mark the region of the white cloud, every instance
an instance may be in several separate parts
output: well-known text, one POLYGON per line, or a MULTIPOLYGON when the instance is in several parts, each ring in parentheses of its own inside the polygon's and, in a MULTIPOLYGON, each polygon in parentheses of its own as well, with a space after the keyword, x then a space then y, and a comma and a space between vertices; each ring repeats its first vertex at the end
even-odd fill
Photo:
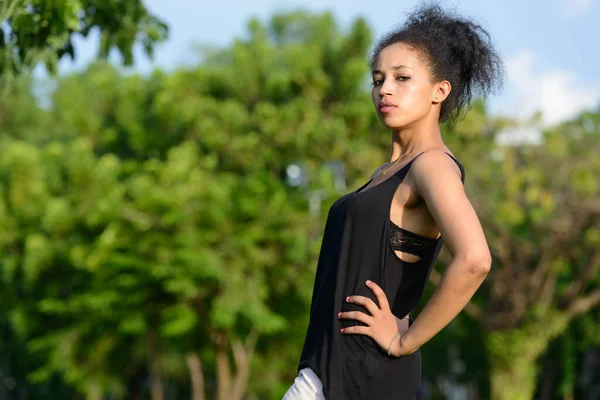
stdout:
POLYGON ((529 118, 536 112, 541 111, 543 125, 551 125, 575 116, 582 110, 597 105, 600 98, 600 87, 587 84, 580 79, 576 74, 568 70, 556 69, 541 71, 536 55, 530 51, 524 51, 506 60, 508 97, 504 98, 499 108, 500 113, 525 119, 529 118))
POLYGON ((585 15, 584 14, 591 8, 592 4, 592 0, 560 0, 560 11, 567 16, 572 17, 585 15))
POLYGON ((518 127, 507 128, 500 132, 496 138, 496 143, 502 146, 518 145, 525 144, 539 144, 542 138, 541 130, 534 127, 526 126, 516 126, 518 127))

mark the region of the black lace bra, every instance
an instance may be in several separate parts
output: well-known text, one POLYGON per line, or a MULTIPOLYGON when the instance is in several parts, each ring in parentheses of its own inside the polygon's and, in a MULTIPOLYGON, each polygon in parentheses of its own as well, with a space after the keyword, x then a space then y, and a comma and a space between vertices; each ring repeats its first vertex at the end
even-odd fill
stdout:
POLYGON ((390 239, 392 248, 397 251, 400 251, 418 256, 423 258, 436 244, 438 239, 423 236, 404 229, 396 225, 390 219, 390 239))
MULTIPOLYGON (((436 245, 438 239, 434 238, 426 237, 404 229, 396 225, 390 219, 390 240, 392 248, 397 251, 400 251, 422 257, 426 256, 436 245)), ((465 175, 464 168, 456 158, 449 153, 445 153, 459 166, 461 173, 461 180, 464 184, 465 175)))

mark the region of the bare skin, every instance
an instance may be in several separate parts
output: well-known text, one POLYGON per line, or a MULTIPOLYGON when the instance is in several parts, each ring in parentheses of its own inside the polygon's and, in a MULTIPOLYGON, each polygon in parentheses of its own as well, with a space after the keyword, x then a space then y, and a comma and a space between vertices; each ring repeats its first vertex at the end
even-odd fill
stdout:
MULTIPOLYGON (((390 211, 390 218, 398 226, 424 236, 435 238, 442 235, 452 258, 435 292, 410 328, 406 320, 392 315, 385 293, 377 284, 369 281, 365 283, 375 294, 378 305, 365 296, 348 296, 346 301, 364 306, 368 313, 358 311, 339 313, 339 318, 361 321, 368 326, 355 326, 343 329, 342 334, 358 334, 370 336, 384 349, 390 348, 391 354, 397 357, 413 353, 447 325, 464 308, 487 275, 491 266, 491 257, 482 227, 463 187, 459 168, 445 153, 451 153, 442 140, 439 124, 441 105, 452 89, 448 81, 436 81, 432 76, 427 59, 409 45, 397 43, 384 48, 380 53, 373 72, 373 102, 382 123, 392 130, 392 152, 391 161, 376 171, 368 187, 376 186, 404 166, 420 153, 425 152, 414 163, 395 193, 390 211), (400 333, 397 340, 391 341, 396 333, 400 333)), ((400 258, 409 262, 418 260, 417 256, 396 252, 400 258)))

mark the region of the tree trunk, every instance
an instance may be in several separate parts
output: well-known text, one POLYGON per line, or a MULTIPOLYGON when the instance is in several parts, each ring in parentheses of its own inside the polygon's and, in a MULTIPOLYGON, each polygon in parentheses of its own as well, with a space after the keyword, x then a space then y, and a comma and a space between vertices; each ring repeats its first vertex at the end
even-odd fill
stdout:
POLYGON ((89 384, 88 385, 88 389, 86 395, 86 400, 101 400, 102 398, 102 386, 94 382, 89 384))
POLYGON ((553 363, 554 359, 551 354, 547 353, 544 359, 541 376, 540 377, 540 385, 539 400, 552 400, 553 396, 553 392, 555 388, 555 381, 557 378, 557 373, 555 364, 553 363))
POLYGON ((240 340, 234 340, 232 344, 232 349, 237 371, 236 373, 232 391, 232 400, 242 400, 243 396, 246 391, 250 374, 250 365, 256 342, 257 334, 251 332, 243 345, 240 340))
POLYGON ((202 368, 202 364, 197 354, 193 352, 186 353, 186 361, 190 374, 192 385, 192 400, 205 400, 205 389, 203 372, 202 368))
POLYGON ((536 361, 546 350, 551 340, 559 334, 565 331, 567 326, 568 316, 555 313, 547 313, 545 317, 535 322, 531 322, 522 328, 510 330, 489 332, 487 339, 487 348, 490 355, 491 371, 491 400, 532 400, 535 391, 537 380, 537 370, 536 361))
POLYGON ((535 363, 525 359, 515 359, 511 360, 511 366, 505 366, 497 365, 493 355, 492 357, 491 376, 491 400, 532 400, 536 385, 536 377, 537 369, 535 363))
POLYGON ((137 368, 133 369, 133 367, 128 367, 128 369, 131 368, 130 372, 126 372, 127 379, 126 384, 126 394, 128 400, 144 400, 140 388, 140 369, 137 368))
POLYGON ((148 366, 150 375, 151 387, 151 400, 164 400, 164 396, 161 372, 160 368, 158 364, 158 355, 155 334, 154 332, 150 332, 148 336, 148 366))
POLYGON ((492 368, 491 375, 491 383, 492 387, 491 400, 529 400, 533 399, 535 388, 535 371, 533 365, 525 371, 507 370, 500 371, 492 368), (520 375, 521 371, 525 373, 525 375, 520 375))
POLYGON ((217 350, 216 360, 217 372, 217 400, 231 400, 231 392, 232 388, 231 379, 231 369, 229 360, 228 349, 221 343, 217 343, 217 350))
POLYGON ((250 365, 258 337, 257 331, 251 331, 243 343, 239 339, 234 339, 231 344, 224 334, 213 333, 213 339, 217 348, 216 365, 217 363, 217 381, 218 387, 217 400, 242 400, 247 388, 250 372, 250 365), (230 349, 233 355, 235 370, 232 369, 230 359, 230 349))
POLYGON ((532 400, 536 384, 537 371, 536 360, 547 346, 549 341, 539 336, 532 335, 528 337, 523 331, 517 330, 498 332, 491 332, 488 337, 488 350, 490 357, 490 368, 491 400, 532 400))
POLYGON ((150 361, 151 365, 150 380, 151 378, 151 400, 164 400, 164 394, 163 389, 162 378, 158 368, 155 361, 150 361))

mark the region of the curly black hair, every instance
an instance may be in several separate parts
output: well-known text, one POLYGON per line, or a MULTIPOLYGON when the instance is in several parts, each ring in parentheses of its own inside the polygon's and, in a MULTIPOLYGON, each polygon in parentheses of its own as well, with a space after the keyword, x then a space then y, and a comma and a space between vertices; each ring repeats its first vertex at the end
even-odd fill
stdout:
POLYGON ((388 33, 379 40, 374 48, 369 65, 373 69, 380 52, 388 46, 397 43, 405 43, 420 51, 428 63, 435 81, 449 80, 452 88, 451 92, 442 104, 439 120, 443 122, 449 119, 454 121, 463 116, 469 109, 473 96, 485 97, 501 87, 504 75, 503 62, 494 48, 489 34, 481 25, 442 8, 437 3, 425 3, 412 12, 403 26, 388 33))

